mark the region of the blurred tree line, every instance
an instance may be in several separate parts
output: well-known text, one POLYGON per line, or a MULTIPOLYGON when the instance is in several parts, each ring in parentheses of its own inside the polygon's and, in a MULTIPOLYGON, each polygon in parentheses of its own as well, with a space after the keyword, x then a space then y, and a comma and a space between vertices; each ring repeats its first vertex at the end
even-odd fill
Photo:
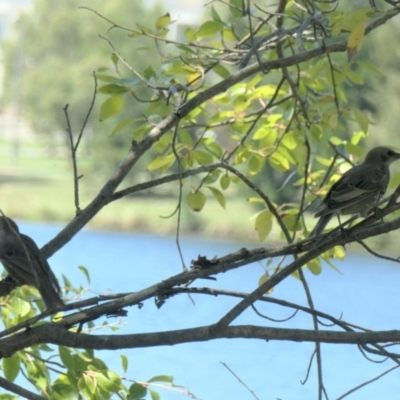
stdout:
MULTIPOLYGON (((67 125, 64 109, 67 103, 73 133, 78 133, 87 114, 94 89, 94 80, 93 73, 100 74, 110 70, 118 72, 110 56, 110 46, 100 35, 109 38, 130 61, 143 68, 151 57, 157 62, 157 58, 151 56, 157 51, 145 37, 141 44, 126 39, 128 34, 120 30, 109 29, 109 24, 82 6, 92 8, 127 25, 139 23, 146 23, 161 13, 159 7, 149 9, 142 0, 117 0, 110 2, 68 0, 61 2, 54 2, 50 0, 35 0, 31 11, 22 14, 15 25, 15 31, 11 39, 3 43, 5 73, 2 103, 3 107, 14 103, 20 98, 23 119, 27 121, 36 134, 44 136, 50 150, 61 141, 67 143, 66 129, 67 125), (16 90, 20 92, 16 97, 16 90)), ((126 152, 132 138, 129 133, 112 135, 116 120, 99 122, 99 112, 104 94, 98 93, 93 112, 85 132, 83 146, 80 151, 90 157, 90 164, 81 166, 85 171, 98 180, 115 167, 126 152)), ((130 116, 140 117, 147 105, 134 101, 133 97, 127 97, 125 110, 117 117, 121 120, 130 116)), ((65 156, 69 158, 69 147, 65 145, 65 156)), ((140 90, 136 94, 140 98, 140 90)))

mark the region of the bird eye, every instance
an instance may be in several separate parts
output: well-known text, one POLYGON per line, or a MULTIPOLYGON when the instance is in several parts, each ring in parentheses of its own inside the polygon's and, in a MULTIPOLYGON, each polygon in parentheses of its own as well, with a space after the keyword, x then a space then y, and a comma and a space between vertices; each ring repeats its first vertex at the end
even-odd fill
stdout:
POLYGON ((387 155, 391 157, 392 155, 393 157, 394 153, 392 150, 388 150, 387 155))

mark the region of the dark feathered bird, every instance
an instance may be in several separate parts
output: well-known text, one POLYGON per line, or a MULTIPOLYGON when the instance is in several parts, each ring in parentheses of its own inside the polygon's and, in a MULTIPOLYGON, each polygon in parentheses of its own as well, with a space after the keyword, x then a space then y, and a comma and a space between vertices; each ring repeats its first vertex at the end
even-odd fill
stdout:
POLYGON ((315 212, 315 217, 320 217, 320 219, 312 232, 310 236, 320 235, 332 217, 336 215, 354 215, 358 214, 362 217, 365 218, 370 210, 375 206, 385 193, 390 179, 390 174, 389 165, 394 161, 400 159, 400 154, 386 147, 376 147, 368 152, 363 163, 345 172, 339 180, 334 183, 315 212))
POLYGON ((5 217, 0 217, 0 260, 8 273, 12 278, 20 284, 25 284, 36 287, 39 291, 48 309, 57 309, 65 305, 60 297, 60 287, 55 276, 50 267, 47 261, 42 255, 37 245, 29 236, 19 233, 19 229, 16 223, 12 219, 5 217))

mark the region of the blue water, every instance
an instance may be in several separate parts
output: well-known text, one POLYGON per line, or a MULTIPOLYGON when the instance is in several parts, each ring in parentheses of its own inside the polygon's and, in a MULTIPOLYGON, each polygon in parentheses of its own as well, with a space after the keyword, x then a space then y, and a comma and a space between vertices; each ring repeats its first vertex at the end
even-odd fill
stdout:
MULTIPOLYGON (((254 399, 251 395, 221 363, 227 364, 255 393, 261 399, 316 399, 316 368, 313 364, 310 378, 304 386, 299 382, 305 379, 309 359, 314 349, 314 344, 240 339, 236 340, 222 340, 152 348, 96 352, 112 369, 123 375, 119 354, 125 354, 129 359, 129 368, 125 376, 129 379, 143 381, 160 374, 173 375, 176 383, 185 387, 202 400, 241 399, 254 399)), ((77 286, 89 287, 90 295, 134 291, 142 289, 172 275, 182 272, 182 266, 173 238, 146 235, 83 231, 48 261, 59 278, 63 273, 77 286), (78 268, 81 264, 90 271, 91 280, 90 286, 78 268)), ((326 266, 318 277, 306 272, 316 308, 334 316, 368 328, 377 330, 396 329, 400 327, 399 297, 400 265, 368 256, 349 253, 345 262, 336 262, 341 274, 326 266)), ((139 333, 186 328, 213 323, 239 301, 238 299, 193 294, 194 305, 186 294, 169 299, 159 310, 151 299, 141 309, 130 307, 128 317, 123 319, 117 334, 139 333)), ((379 364, 369 362, 361 355, 356 346, 344 345, 322 345, 324 383, 330 399, 334 399, 351 388, 381 373, 393 365, 390 361, 379 364)), ((255 288, 263 271, 261 262, 219 275, 217 281, 198 281, 196 285, 248 292, 255 288)), ((400 398, 400 371, 396 370, 346 398, 353 400, 370 399, 390 400, 400 398)), ((243 243, 231 243, 205 240, 198 238, 182 239, 182 248, 187 265, 200 254, 209 256, 223 255, 243 247, 243 243)), ((311 317, 300 313, 293 319, 283 324, 260 319, 252 310, 248 310, 234 323, 312 329, 311 317)), ((304 291, 299 281, 290 278, 275 288, 271 296, 306 305, 304 291)), ((20 223, 21 231, 33 237, 40 247, 54 236, 62 227, 20 223)), ((292 314, 291 310, 268 304, 258 304, 258 310, 273 318, 284 318, 292 314)), ((161 399, 166 400, 184 399, 189 397, 160 388, 161 399)), ((113 334, 110 330, 95 332, 101 334, 113 334)), ((119 319, 108 319, 109 323, 117 323, 119 319)))

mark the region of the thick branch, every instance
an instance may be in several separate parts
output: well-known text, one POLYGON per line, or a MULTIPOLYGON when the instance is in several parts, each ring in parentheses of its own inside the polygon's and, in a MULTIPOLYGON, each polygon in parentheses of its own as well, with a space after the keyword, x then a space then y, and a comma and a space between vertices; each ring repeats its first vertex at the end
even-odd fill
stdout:
POLYGON ((400 342, 400 330, 382 331, 376 332, 372 331, 364 332, 342 332, 323 330, 317 331, 313 330, 272 328, 249 325, 225 327, 216 335, 211 326, 161 332, 123 335, 89 335, 81 333, 72 332, 55 323, 41 325, 0 340, 0 358, 7 357, 21 349, 42 343, 50 343, 69 347, 102 350, 111 350, 127 348, 139 348, 179 344, 191 342, 198 342, 226 338, 232 339, 236 338, 306 342, 356 344, 400 342))

